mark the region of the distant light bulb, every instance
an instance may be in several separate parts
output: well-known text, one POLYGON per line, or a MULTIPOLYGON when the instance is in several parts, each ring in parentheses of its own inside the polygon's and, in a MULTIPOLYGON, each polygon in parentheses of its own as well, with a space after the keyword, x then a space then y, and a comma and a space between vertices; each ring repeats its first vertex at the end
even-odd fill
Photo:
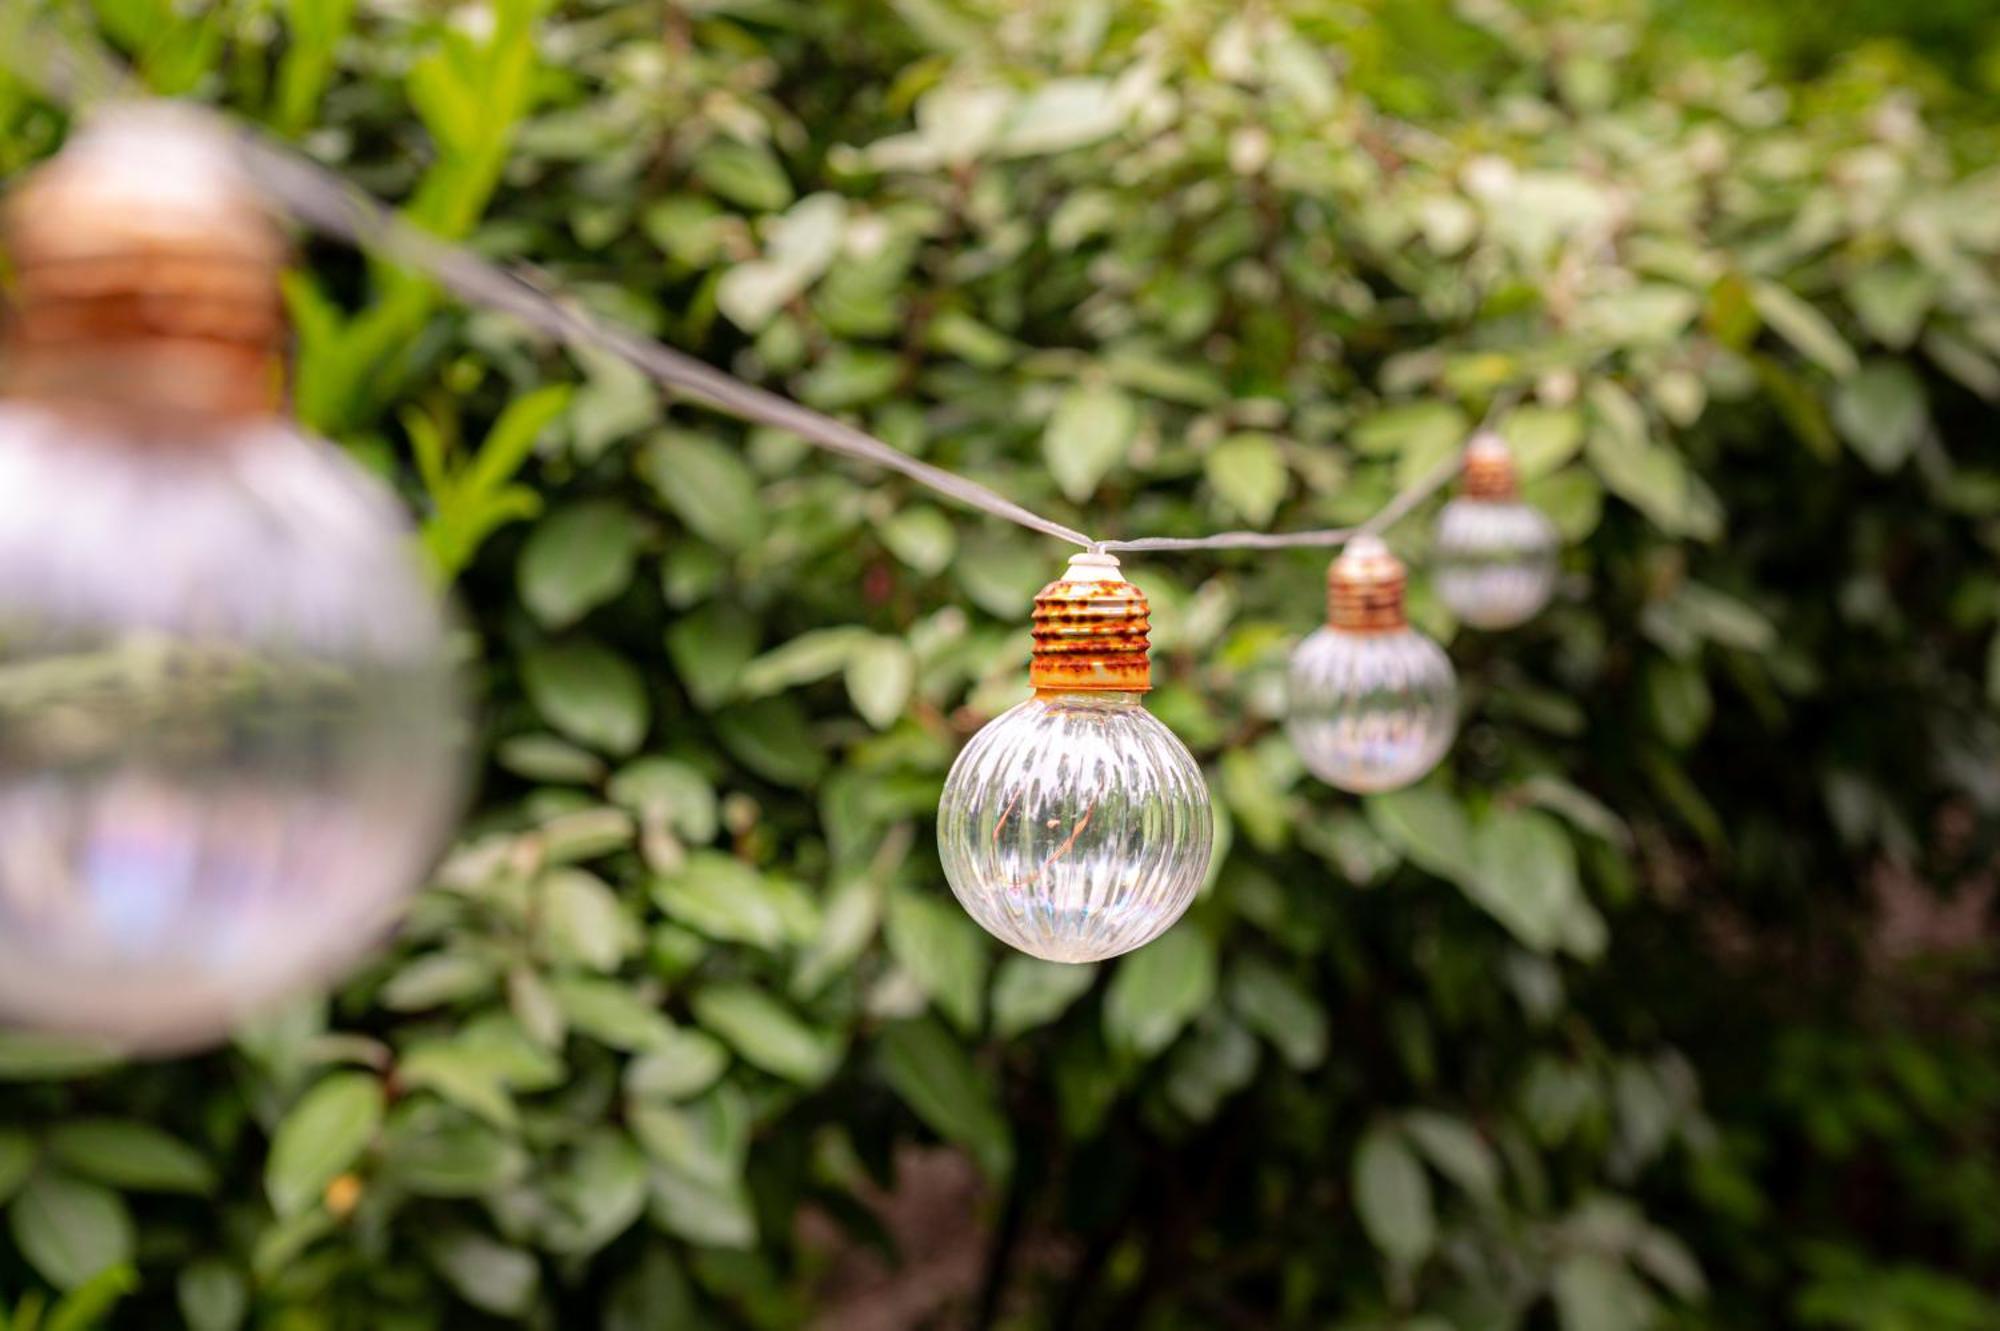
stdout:
POLYGON ((1166 931, 1187 910, 1205 879, 1212 847, 1213 819, 1206 781, 1187 747, 1139 703, 1149 685, 1147 601, 1107 554, 1074 556, 1063 578, 1043 589, 1035 601, 1034 695, 986 725, 960 753, 947 779, 939 809, 938 836, 945 875, 962 906, 990 933, 1026 953, 1058 962, 1096 962, 1138 948, 1166 931))
POLYGON ((1435 642, 1409 627, 1404 606, 1405 569, 1378 539, 1364 536, 1351 541, 1329 570, 1329 623, 1307 637, 1292 656, 1286 730, 1306 768, 1326 783, 1354 793, 1378 793, 1406 786, 1431 771, 1447 752, 1457 730, 1457 683, 1451 661, 1435 642))
POLYGON ((444 625, 395 499, 333 447, 300 434, 278 416, 281 241, 222 146, 185 113, 146 108, 96 122, 9 200, 5 233, 19 291, 0 356, 0 1017, 154 1051, 209 1043, 270 1002, 331 977, 381 934, 399 900, 421 880, 457 809, 463 722, 444 625))
POLYGON ((1536 615, 1549 603, 1557 578, 1560 537, 1544 514, 1519 499, 1513 459, 1506 443, 1494 433, 1476 435, 1466 448, 1462 492, 1440 512, 1432 554, 1432 582, 1440 599, 1463 624, 1494 631, 1518 626, 1536 615))

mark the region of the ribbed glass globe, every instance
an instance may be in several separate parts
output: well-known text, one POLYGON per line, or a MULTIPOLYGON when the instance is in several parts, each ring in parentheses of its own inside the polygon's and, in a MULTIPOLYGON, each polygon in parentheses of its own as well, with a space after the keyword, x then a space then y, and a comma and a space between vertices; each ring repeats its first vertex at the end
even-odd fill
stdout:
POLYGON ((963 750, 948 775, 938 815, 941 860, 953 891, 966 910, 989 932, 1022 951, 1055 962, 1090 962, 1122 954, 1155 939, 1182 916, 1204 881, 1212 848, 1213 826, 1208 789, 1194 757, 1170 730, 1141 706, 1135 693, 1038 694, 991 721, 963 750))
POLYGON ((399 900, 421 880, 458 804, 463 719, 446 651, 446 628, 394 499, 332 447, 300 436, 276 419, 150 418, 26 402, 0 403, 0 1013, 14 1020, 160 1050, 205 1042, 277 997, 330 976, 379 936, 399 900))
POLYGON ((1559 534, 1542 512, 1520 501, 1459 497, 1447 504, 1440 513, 1432 553, 1432 581, 1439 597, 1461 622, 1479 629, 1497 630, 1515 627, 1534 617, 1550 602, 1558 571, 1559 534))
POLYGON ((1448 750, 1457 730, 1457 684, 1450 660, 1435 642, 1406 626, 1388 629, 1355 631, 1325 626, 1306 637, 1290 662, 1287 733, 1306 767, 1326 783, 1357 794, 1394 790, 1417 780, 1433 768, 1448 750))

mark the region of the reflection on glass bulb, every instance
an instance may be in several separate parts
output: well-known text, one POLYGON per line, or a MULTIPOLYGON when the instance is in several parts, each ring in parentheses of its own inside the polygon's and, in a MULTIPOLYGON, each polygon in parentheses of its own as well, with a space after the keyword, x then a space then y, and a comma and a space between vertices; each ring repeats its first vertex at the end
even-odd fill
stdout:
POLYGON ((1375 793, 1401 788, 1428 773, 1449 749, 1457 727, 1456 681, 1450 662, 1436 643, 1409 627, 1387 632, 1355 632, 1324 626, 1307 637, 1292 657, 1287 732, 1306 767, 1327 784, 1355 793, 1375 793))
POLYGON ((1192 902, 1205 876, 1214 824, 1202 774, 1186 747, 1130 693, 1038 695, 1009 710, 977 734, 953 766, 940 806, 939 837, 946 875, 962 905, 983 927, 1014 947, 1051 961, 1080 962, 1109 958, 1148 943, 1172 925, 1192 902))
POLYGON ((1549 602, 1556 580, 1559 539, 1552 525, 1538 510, 1518 501, 1493 501, 1465 497, 1451 500, 1440 514, 1433 551, 1432 582, 1440 599, 1461 622, 1476 628, 1498 630, 1517 626, 1536 616, 1549 602))
POLYGON ((107 113, 9 198, 5 229, 16 294, 0 353, 0 865, 0 1016, 152 1051, 209 1043, 273 1000, 330 977, 378 936, 437 848, 457 807, 463 725, 443 620, 394 497, 333 447, 297 433, 279 417, 282 242, 214 131, 188 111, 143 107, 107 113))
POLYGON ((1433 584, 1440 599, 1461 622, 1476 628, 1494 630, 1515 627, 1531 619, 1547 605, 1555 586, 1560 537, 1546 516, 1518 499, 1512 456, 1499 436, 1481 433, 1467 447, 1464 465, 1464 493, 1447 504, 1440 514, 1433 549, 1433 584))
POLYGON ((1145 601, 1108 556, 1082 555, 1036 599, 1035 695, 989 723, 962 751, 948 776, 939 809, 938 837, 945 874, 962 906, 988 931, 1020 950, 1051 961, 1090 962, 1122 954, 1157 938, 1186 912, 1206 876, 1214 831, 1210 799, 1200 768, 1185 746, 1139 703, 1147 679, 1145 601))
POLYGON ((1406 786, 1431 770, 1448 750, 1457 730, 1457 686, 1450 660, 1436 643, 1409 627, 1403 608, 1403 568, 1376 539, 1364 536, 1353 541, 1329 571, 1329 624, 1308 636, 1294 653, 1290 669, 1286 731, 1307 768, 1326 783, 1354 793, 1378 793, 1406 786))
POLYGON ((394 503, 330 449, 271 423, 230 440, 92 436, 72 417, 13 403, 0 408, 0 1010, 17 1020, 153 1048, 183 1047, 221 1036, 236 1019, 295 989, 327 978, 377 938, 398 900, 419 881, 455 810, 460 719, 440 615, 412 562, 394 503))

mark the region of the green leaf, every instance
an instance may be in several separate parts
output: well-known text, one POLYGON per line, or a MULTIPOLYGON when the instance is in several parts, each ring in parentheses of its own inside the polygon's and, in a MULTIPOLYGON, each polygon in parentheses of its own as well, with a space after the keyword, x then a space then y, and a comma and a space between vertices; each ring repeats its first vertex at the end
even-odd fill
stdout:
POLYGON ((992 1020, 994 1035, 1006 1041, 1054 1021, 1093 985, 1099 971, 1097 965, 1058 963, 1017 953, 1008 955, 999 966, 992 994, 992 1020))
MULTIPOLYGON (((498 1130, 440 1101, 420 1096, 404 1102, 388 1119, 384 1134, 382 1176, 395 1187, 420 1197, 455 1198, 486 1198, 521 1181, 529 1169, 525 1148, 498 1130)), ((305 1213, 301 1220, 325 1215, 320 1211, 305 1213)))
POLYGON ((1350 441, 1357 451, 1368 455, 1398 457, 1413 455, 1438 457, 1461 444, 1470 426, 1465 416, 1457 407, 1445 402, 1426 400, 1388 407, 1377 411, 1359 421, 1350 432, 1350 441))
POLYGON ((895 557, 914 570, 928 576, 935 575, 949 567, 958 545, 956 528, 944 513, 929 505, 915 504, 900 509, 877 525, 877 534, 895 557))
POLYGON ((48 1170, 33 1177, 14 1200, 9 1211, 10 1232, 19 1251, 37 1273, 59 1290, 75 1290, 107 1269, 131 1263, 135 1252, 134 1224, 120 1194, 100 1185, 48 1170))
POLYGON ((707 986, 695 994, 690 1005, 697 1020, 735 1049, 739 1056, 754 1066, 802 1085, 816 1085, 827 1079, 839 1065, 842 1044, 833 1034, 810 1027, 765 991, 746 983, 707 986))
POLYGON ((1227 1099, 1248 1085, 1255 1075, 1261 1053, 1254 1037, 1239 1023, 1225 1019, 1203 1019, 1188 1039, 1179 1042, 1168 1059, 1165 1093, 1177 1108, 1194 1122, 1209 1122, 1227 1099))
POLYGON ((1387 1126, 1377 1125, 1364 1134, 1354 1160, 1353 1183, 1356 1208, 1364 1230, 1376 1247, 1399 1266, 1415 1266, 1430 1253, 1436 1241, 1436 1222, 1429 1183, 1418 1161, 1400 1135, 1387 1126))
POLYGON ((482 954, 437 951, 417 957, 396 972, 383 987, 380 998, 383 1006, 391 1011, 414 1012, 467 1000, 491 991, 496 981, 496 966, 492 957, 482 954))
POLYGON ((1925 391, 1917 375, 1906 362, 1875 359, 1840 384, 1833 399, 1832 422, 1858 456, 1879 474, 1894 471, 1906 461, 1923 437, 1929 422, 1925 391))
POLYGON ((691 854, 680 871, 658 878, 653 887, 653 897, 669 917, 710 937, 726 941, 742 942, 766 949, 775 949, 785 941, 787 932, 782 908, 762 875, 749 865, 718 851, 698 851, 691 854))
POLYGON ((1696 662, 1656 656, 1647 660, 1643 678, 1649 711, 1655 728, 1668 745, 1678 749, 1688 747, 1706 730, 1713 712, 1713 703, 1705 675, 1696 662))
POLYGON ((542 1245, 555 1254, 575 1258, 590 1257, 632 1226, 645 1210, 649 1169, 644 1155, 624 1132, 606 1125, 590 1129, 549 1184, 546 1192, 555 1206, 543 1225, 542 1245))
POLYGON ((1990 402, 2000 400, 2000 365, 1969 341, 1940 329, 1927 332, 1922 339, 1922 350, 1934 363, 1969 390, 1990 402))
POLYGON ((1268 524, 1289 487, 1289 476, 1281 449, 1273 438, 1265 434, 1245 432, 1229 436, 1211 450, 1204 459, 1204 471, 1209 484, 1234 513, 1255 528, 1268 524))
POLYGON ((1325 1010, 1314 996, 1269 963, 1251 956, 1235 966, 1229 987, 1230 1003, 1249 1028, 1264 1036, 1294 1069, 1306 1070, 1318 1066, 1327 1057, 1328 1025, 1325 1010))
POLYGON ((891 953, 958 1030, 971 1035, 980 1026, 989 955, 981 929, 953 902, 933 894, 899 890, 889 898, 885 934, 891 953))
POLYGON ((879 730, 890 728, 903 714, 913 689, 916 677, 916 659, 908 645, 898 637, 874 636, 857 645, 846 661, 845 678, 848 693, 857 713, 873 727, 879 730))
POLYGON ((1514 409, 1502 422, 1501 432, 1514 455, 1518 475, 1525 482, 1554 472, 1574 458, 1584 443, 1585 423, 1583 413, 1575 407, 1556 408, 1528 405, 1514 409))
POLYGON ((1105 1038, 1113 1050, 1148 1060, 1169 1046, 1191 1019, 1211 1002, 1216 988, 1215 942, 1203 931, 1185 923, 1121 960, 1107 990, 1104 1011, 1105 1038))
POLYGON ((1077 503, 1090 498, 1110 468, 1123 459, 1139 425, 1139 412, 1131 397, 1109 384, 1078 384, 1068 389, 1055 408, 1043 437, 1043 457, 1063 493, 1077 503))
MULTIPOLYGON (((44 1331, 91 1331, 103 1324, 113 1308, 123 1297, 138 1289, 139 1281, 136 1272, 128 1266, 115 1266, 104 1270, 64 1296, 51 1310, 44 1331)), ((21 1318, 21 1310, 17 1308, 15 1331, 31 1331, 28 1323, 21 1318)))
POLYGON ((753 1127, 750 1103, 743 1093, 726 1083, 695 1101, 678 1106, 642 1100, 629 1105, 630 1120, 639 1143, 651 1159, 688 1177, 717 1185, 733 1185, 742 1181, 753 1127))
POLYGON ((606 787, 610 799, 646 819, 657 818, 683 841, 698 845, 714 840, 718 830, 718 802, 713 784, 694 766, 674 759, 647 757, 632 762, 615 773, 606 787))
POLYGON ((662 431, 649 440, 639 455, 639 472, 666 506, 694 533, 731 552, 749 547, 763 532, 765 516, 754 477, 737 453, 705 436, 683 431, 662 431))
POLYGON ((1855 373, 1859 365, 1855 353, 1831 322, 1815 307, 1784 287, 1772 282, 1759 281, 1751 284, 1750 295, 1752 305, 1765 322, 1798 352, 1837 378, 1855 373))
POLYGON ((265 1189, 279 1217, 295 1216, 317 1202, 327 1185, 356 1161, 380 1128, 384 1105, 383 1086, 373 1074, 359 1072, 337 1072, 322 1079, 301 1097, 276 1128, 265 1170, 265 1189))
POLYGON ((617 597, 630 583, 640 537, 638 522, 622 505, 610 500, 569 505, 544 517, 530 534, 517 565, 518 590, 523 603, 545 627, 567 628, 590 610, 617 597))
POLYGON ((1567 918, 1582 904, 1573 845, 1557 821, 1538 810, 1494 809, 1473 831, 1475 873, 1459 882, 1469 897, 1505 926, 1521 943, 1537 951, 1549 951, 1562 941, 1567 918))
POLYGON ((1657 1310, 1653 1297, 1621 1261, 1596 1252, 1577 1252, 1559 1260, 1552 1285, 1561 1331, 1643 1331, 1654 1324, 1657 1310))
POLYGON ((818 780, 827 767, 827 753, 814 742, 806 714, 790 697, 779 696, 731 708, 716 716, 716 731, 730 754, 756 774, 779 785, 807 786, 818 780))
POLYGON ((536 917, 543 943, 552 958, 602 972, 614 971, 639 945, 638 928, 610 887, 592 874, 575 868, 560 868, 545 875, 537 885, 538 903, 536 917))
POLYGON ((496 760, 510 772, 535 782, 578 785, 595 783, 603 778, 605 766, 597 756, 553 735, 542 733, 531 733, 511 737, 501 742, 496 751, 496 760))
POLYGON ((432 1264, 470 1305, 497 1316, 517 1319, 526 1316, 534 1305, 539 1286, 540 1269, 534 1254, 467 1228, 453 1228, 426 1238, 423 1247, 432 1264))
POLYGON ((1422 785, 1365 799, 1365 807, 1371 825, 1415 864, 1433 874, 1456 882, 1472 876, 1471 830, 1462 805, 1448 793, 1435 785, 1422 785))
POLYGON ((1692 525, 1691 481, 1684 462, 1678 454, 1650 440, 1642 411, 1624 390, 1605 380, 1591 385, 1591 403, 1599 421, 1587 440, 1586 451, 1590 464, 1607 488, 1644 513, 1654 524, 1670 534, 1690 534, 1692 525))
POLYGON ((844 667, 855 650, 870 638, 865 630, 851 626, 837 626, 808 631, 755 658, 742 668, 737 681, 737 697, 758 698, 828 677, 844 667))
MULTIPOLYGON (((668 1244, 655 1241, 645 1246, 639 1257, 611 1286, 601 1331, 658 1331, 662 1328, 698 1327, 700 1322, 687 1279, 668 1244)), ((656 1195, 655 1217, 660 1215, 656 1195)))
POLYGON ((628 1050, 641 1050, 659 1047, 671 1038, 673 1026, 663 1014, 628 985, 612 980, 578 977, 558 977, 550 981, 550 990, 565 1019, 577 1030, 610 1047, 628 1050))
POLYGON ((715 194, 728 201, 755 211, 774 212, 787 207, 793 200, 793 189, 783 168, 769 150, 762 145, 727 139, 716 139, 705 146, 696 156, 693 163, 694 174, 715 194))
POLYGON ((801 956, 792 976, 791 993, 801 999, 817 996, 837 975, 843 975, 874 939, 882 910, 882 892, 870 875, 857 875, 839 883, 826 903, 820 926, 801 956))
POLYGON ((70 1120, 53 1128, 47 1140, 48 1152, 75 1173, 121 1189, 206 1194, 215 1186, 215 1170, 199 1152, 162 1130, 140 1122, 110 1119, 70 1120))
POLYGON ((218 1258, 202 1258, 183 1268, 176 1281, 178 1305, 189 1331, 235 1331, 243 1324, 248 1308, 248 1289, 243 1274, 231 1264, 218 1258))
POLYGON ((1044 81, 1018 100, 1003 125, 994 149, 999 157, 1020 157, 1062 152, 1102 139, 1120 130, 1129 118, 1128 106, 1109 79, 1072 77, 1044 81))
POLYGON ((26 1133, 16 1130, 0 1130, 0 1205, 12 1198, 29 1177, 38 1159, 38 1151, 35 1141, 26 1133))
POLYGON ((576 391, 568 417, 572 453, 585 460, 595 459, 615 442, 628 438, 658 421, 660 414, 659 394, 654 382, 635 368, 609 354, 580 347, 572 353, 586 373, 586 383, 576 391))
POLYGON ((667 650, 675 670, 693 701, 704 711, 712 710, 734 694, 743 668, 754 656, 758 629, 755 621, 735 606, 719 603, 702 607, 680 618, 666 632, 667 650))
POLYGON ((1472 1197, 1483 1202, 1497 1200, 1501 1178, 1498 1160, 1492 1150, 1472 1127, 1459 1119, 1433 1111, 1417 1110, 1405 1115, 1402 1124, 1404 1131, 1436 1168, 1472 1197))
POLYGON ((730 1060, 727 1049, 717 1040, 699 1031, 675 1028, 667 1040, 627 1063, 623 1082, 627 1094, 639 1099, 684 1100, 708 1090, 728 1067, 730 1060))
POLYGON ((396 1064, 397 1081, 408 1090, 427 1090, 501 1128, 510 1129, 517 1125, 518 1114, 497 1067, 474 1051, 444 1040, 430 1040, 413 1045, 396 1064))
POLYGON ((836 345, 807 375, 801 385, 801 396, 808 404, 830 412, 854 409, 889 397, 903 380, 905 367, 901 357, 885 349, 836 345))
POLYGON ((1860 324, 1880 343, 1899 351, 1908 349, 1916 339, 1928 313, 1939 294, 1941 279, 1929 269, 1912 262, 1875 262, 1862 267, 1847 284, 1844 293, 1860 324))
POLYGON ((693 1177, 676 1170, 663 1168, 654 1170, 650 1184, 652 1213, 661 1228, 701 1247, 740 1250, 754 1248, 758 1237, 756 1218, 747 1193, 740 1183, 722 1183, 693 1177))
POLYGON ((1046 557, 1005 536, 972 539, 951 570, 966 596, 980 609, 1007 622, 1025 622, 1035 593, 1050 580, 1052 570, 1046 557))
POLYGON ((68 1080, 89 1075, 117 1065, 123 1056, 108 1043, 83 1037, 58 1035, 33 1031, 0 1031, 0 1082, 14 1081, 68 1080))
POLYGON ((897 1023, 885 1029, 879 1041, 884 1076, 893 1090, 925 1123, 946 1139, 967 1148, 990 1179, 1002 1180, 1010 1173, 1013 1163, 1013 1144, 1010 1128, 992 1087, 942 1025, 929 1018, 897 1023))
POLYGON ((578 639, 537 646, 524 653, 521 662, 523 686, 536 709, 552 726, 578 742, 615 755, 629 754, 640 745, 650 724, 650 706, 640 673, 625 659, 591 639, 578 639))

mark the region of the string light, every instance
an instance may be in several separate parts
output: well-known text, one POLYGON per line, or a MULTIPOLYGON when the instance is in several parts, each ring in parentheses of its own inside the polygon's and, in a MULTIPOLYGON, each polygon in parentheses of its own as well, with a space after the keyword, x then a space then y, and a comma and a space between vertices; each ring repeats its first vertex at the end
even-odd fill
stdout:
MULTIPOLYGON (((1409 627, 1403 608, 1403 570, 1378 535, 1460 473, 1461 458, 1451 456, 1406 488, 1360 528, 1103 541, 1023 507, 978 483, 915 459, 850 425, 753 386, 584 308, 524 270, 504 268, 410 226, 385 206, 280 144, 208 117, 248 176, 291 216, 425 273, 463 299, 505 313, 565 342, 607 351, 673 392, 743 419, 789 430, 816 446, 901 473, 954 501, 1086 549, 1036 600, 1035 695, 982 729, 954 763, 940 808, 939 839, 946 874, 961 902, 990 932, 1035 955, 1073 962, 1117 955, 1156 937, 1182 915, 1206 872, 1212 834, 1208 793, 1191 754, 1139 701, 1147 686, 1145 597, 1123 577, 1111 552, 1346 547, 1329 570, 1329 623, 1304 641, 1292 659, 1287 729, 1309 769, 1332 784, 1355 792, 1387 791, 1419 778, 1442 758, 1456 730, 1457 683, 1441 648, 1409 627)), ((1445 508, 1438 535, 1439 593, 1468 625, 1502 628, 1540 610, 1554 582, 1555 537, 1545 518, 1518 501, 1506 446, 1483 428, 1464 456, 1465 493, 1445 508)), ((422 745, 419 726, 404 739, 422 745)))
POLYGON ((1328 569, 1328 624, 1307 637, 1292 656, 1289 677, 1287 730, 1306 767, 1326 783, 1354 793, 1376 793, 1404 787, 1432 769, 1448 750, 1457 728, 1457 684, 1451 662, 1439 645, 1409 626, 1405 606, 1405 569, 1378 537, 1358 535, 1328 569))
POLYGON ((382 930, 400 897, 418 882, 457 808, 460 717, 440 610, 417 564, 397 500, 330 446, 302 436, 280 418, 283 241, 205 119, 159 104, 102 115, 9 198, 4 234, 16 281, 0 374, 0 1013, 13 1020, 159 1050, 204 1044, 275 998, 332 975, 382 930))
POLYGON ((939 809, 938 838, 945 874, 958 900, 980 925, 1014 947, 1053 962, 1089 962, 1116 956, 1153 940, 1182 916, 1204 881, 1212 848, 1213 825, 1209 794, 1199 766, 1184 744, 1139 702, 1149 687, 1149 604, 1108 553, 1073 556, 1063 576, 1036 595, 1030 681, 1035 694, 986 725, 960 753, 947 778, 939 809))
POLYGON ((1517 626, 1536 616, 1548 603, 1556 583, 1559 535, 1544 514, 1520 500, 1513 455, 1499 434, 1481 430, 1464 449, 1461 491, 1439 512, 1432 555, 1432 583, 1440 599, 1465 625, 1493 631, 1517 626))

